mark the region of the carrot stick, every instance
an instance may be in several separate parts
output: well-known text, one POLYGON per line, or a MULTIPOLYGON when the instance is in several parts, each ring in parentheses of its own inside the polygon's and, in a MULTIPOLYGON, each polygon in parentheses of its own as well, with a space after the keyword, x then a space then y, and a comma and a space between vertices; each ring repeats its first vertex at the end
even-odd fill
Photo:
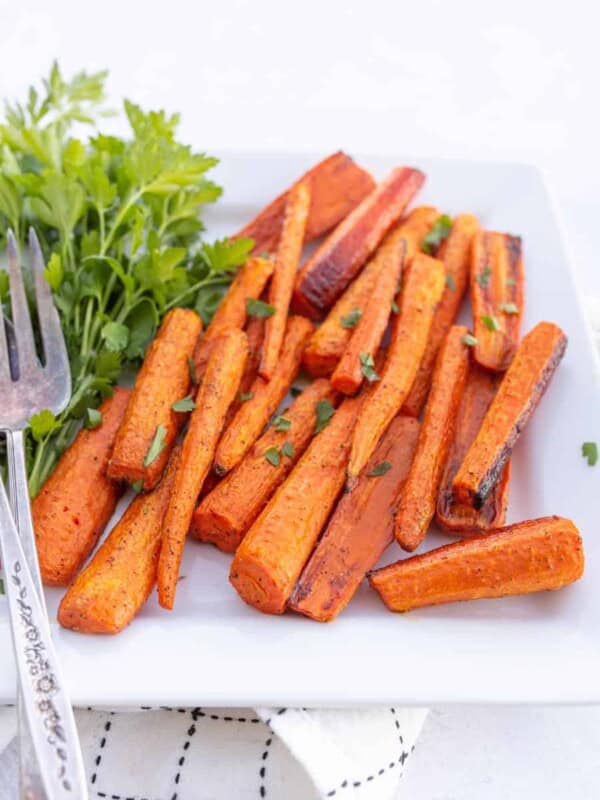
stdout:
POLYGON ((269 289, 269 303, 275 310, 274 314, 266 320, 264 345, 259 371, 261 376, 268 381, 273 377, 282 346, 291 298, 300 260, 310 204, 310 189, 308 183, 301 182, 290 190, 286 204, 286 210, 281 237, 277 251, 276 265, 269 289))
POLYGON ((437 500, 436 519, 438 526, 450 534, 464 536, 504 525, 508 498, 510 475, 510 461, 507 462, 498 482, 492 489, 479 509, 475 509, 472 505, 463 505, 457 502, 452 493, 452 482, 467 452, 474 440, 480 428, 485 415, 497 391, 501 379, 501 375, 486 370, 473 363, 470 368, 457 417, 454 436, 443 473, 437 500))
POLYGON ((468 284, 472 241, 479 228, 479 224, 476 218, 469 214, 461 214, 454 218, 449 236, 442 244, 438 257, 443 261, 446 272, 446 286, 440 302, 435 312, 427 345, 411 390, 402 408, 403 413, 415 416, 420 414, 428 394, 438 351, 458 313, 468 284))
POLYGON ((167 314, 154 340, 147 351, 142 367, 138 373, 123 422, 117 436, 108 467, 108 476, 116 480, 125 480, 132 484, 141 481, 144 489, 151 489, 157 484, 176 438, 187 416, 172 409, 173 404, 185 397, 190 390, 189 360, 192 356, 202 327, 200 317, 191 310, 176 308, 167 314), (162 446, 154 457, 155 443, 162 446))
POLYGON ((322 318, 344 291, 347 286, 375 250, 387 232, 400 218, 408 204, 423 184, 425 177, 420 171, 412 168, 404 167, 396 169, 368 196, 354 210, 317 249, 298 275, 294 296, 294 304, 299 312, 316 319, 322 318))
POLYGON ((366 574, 375 565, 394 537, 393 513, 411 464, 419 433, 419 423, 415 418, 398 416, 394 419, 379 443, 353 491, 342 496, 321 539, 304 570, 292 594, 289 607, 304 615, 321 622, 331 621, 346 607, 366 574))
POLYGON ((128 389, 116 387, 112 397, 104 400, 99 409, 102 416, 101 424, 93 430, 81 429, 71 446, 64 452, 54 470, 32 502, 32 515, 41 575, 46 586, 65 586, 69 584, 92 550, 113 513, 123 490, 121 485, 106 476, 106 469, 118 430, 124 417, 130 393, 128 389))
POLYGON ((216 340, 211 350, 205 376, 197 395, 196 406, 191 415, 187 432, 183 442, 181 458, 175 477, 170 501, 165 515, 161 548, 158 567, 158 593, 161 607, 173 609, 181 560, 187 534, 196 502, 204 481, 209 471, 228 408, 237 393, 247 354, 247 338, 245 332, 232 328, 216 340))
POLYGON ((584 571, 584 556, 581 538, 578 530, 570 520, 554 516, 523 522, 437 548, 427 553, 402 560, 371 573, 368 580, 391 611, 405 611, 424 606, 467 600, 508 596, 558 589, 579 579, 584 571))
MULTIPOLYGON (((344 352, 353 332, 354 319, 361 314, 370 296, 382 266, 382 248, 380 247, 358 276, 348 287, 311 338, 303 355, 303 366, 314 377, 331 375, 344 352)), ((403 264, 408 265, 421 245, 422 239, 438 216, 437 208, 426 206, 414 209, 385 240, 388 241, 396 231, 401 235, 407 248, 403 264)))
POLYGON ((250 529, 237 550, 231 566, 230 581, 244 601, 265 613, 282 614, 293 587, 311 552, 343 485, 349 449, 349 433, 353 427, 361 398, 352 398, 345 400, 335 413, 329 424, 312 442, 285 482, 281 485, 250 529))
POLYGON ((256 440, 286 394, 299 369, 304 346, 312 331, 312 324, 307 320, 298 316, 291 316, 288 321, 283 347, 277 368, 271 380, 267 381, 260 377, 256 378, 250 389, 252 397, 242 404, 221 438, 215 456, 215 471, 222 476, 238 464, 256 440))
MULTIPOLYGON (((351 212, 375 187, 375 183, 370 174, 360 167, 347 155, 342 152, 336 152, 315 165, 298 180, 294 186, 301 182, 308 182, 311 190, 311 204, 307 227, 305 233, 305 241, 310 241, 323 235, 333 228, 351 212)), ((233 238, 249 237, 254 240, 254 253, 275 253, 281 234, 289 190, 276 198, 233 238)))
MULTIPOLYGON (((248 355, 240 383, 238 394, 228 410, 224 427, 225 431, 242 404, 252 397, 252 386, 258 376, 258 370, 260 362, 265 329, 265 319, 256 317, 250 317, 245 327, 248 343, 248 355)), ((206 485, 212 480, 208 477, 203 488, 204 493, 206 485)))
POLYGON ((209 324, 203 337, 196 347, 194 358, 197 375, 201 379, 204 373, 212 344, 220 335, 230 328, 243 328, 247 317, 246 304, 248 299, 258 299, 272 274, 274 267, 274 262, 269 259, 255 257, 250 259, 241 267, 209 324))
POLYGON ((483 231, 476 236, 473 244, 471 270, 471 296, 473 312, 473 329, 477 342, 474 351, 475 360, 488 369, 503 371, 507 369, 518 346, 524 299, 524 277, 520 238, 502 233, 483 231))
POLYGON ((168 504, 181 449, 177 445, 173 450, 161 481, 151 493, 137 495, 91 561, 70 586, 59 607, 58 620, 63 627, 87 634, 116 634, 125 628, 141 610, 156 583, 157 568, 161 542, 162 521, 168 504))
POLYGON ((408 551, 416 549, 424 538, 435 511, 438 491, 449 448, 453 437, 455 421, 466 381, 469 364, 468 346, 463 341, 468 329, 463 326, 452 326, 439 353, 433 376, 431 392, 426 407, 415 456, 395 515, 395 536, 402 548, 408 551))
POLYGON ((513 448, 540 400, 566 349, 567 339, 561 328, 551 322, 539 322, 523 339, 484 418, 480 429, 456 474, 452 486, 453 494, 459 502, 479 508, 498 481, 513 448))
POLYGON ((315 431, 317 402, 324 400, 334 403, 337 397, 328 380, 319 379, 306 388, 302 393, 282 415, 278 425, 284 430, 271 426, 249 451, 244 458, 200 504, 194 513, 191 530, 192 534, 201 541, 210 542, 226 552, 234 551, 275 490, 285 479, 310 442, 315 431))
POLYGON ((352 447, 348 469, 349 483, 354 481, 372 454, 380 437, 401 407, 409 392, 425 349, 435 309, 444 289, 445 273, 442 262, 420 253, 414 258, 401 292, 400 312, 394 321, 388 355, 381 378, 361 410, 353 435, 352 447))

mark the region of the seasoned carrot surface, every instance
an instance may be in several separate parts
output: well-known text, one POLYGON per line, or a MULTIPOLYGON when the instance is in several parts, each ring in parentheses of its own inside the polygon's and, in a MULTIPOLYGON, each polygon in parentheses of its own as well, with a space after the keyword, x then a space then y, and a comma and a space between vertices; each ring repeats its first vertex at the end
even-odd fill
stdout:
POLYGON ((426 407, 415 456, 399 504, 395 519, 395 536, 402 548, 408 551, 414 551, 423 540, 435 512, 437 497, 443 471, 450 445, 453 439, 455 423, 468 372, 469 362, 468 348, 464 341, 468 328, 461 326, 452 326, 439 353, 432 381, 432 388, 426 407))
POLYGON ((266 613, 279 614, 283 612, 296 581, 305 565, 344 483, 350 436, 361 400, 357 397, 345 400, 337 410, 326 428, 316 436, 287 479, 279 488, 248 532, 237 550, 231 566, 230 581, 244 601, 266 613))
POLYGON ((463 536, 503 526, 508 502, 510 475, 510 460, 505 466, 498 481, 491 490, 479 509, 458 503, 452 494, 452 482, 467 452, 474 440, 480 428, 485 415, 496 393, 501 380, 501 375, 484 369, 472 362, 457 416, 454 437, 450 447, 438 494, 436 513, 436 521, 439 527, 452 534, 463 536))
POLYGON ((335 405, 336 395, 327 379, 318 379, 305 389, 293 403, 253 446, 244 458, 198 506, 193 516, 191 531, 196 538, 214 544, 226 553, 235 551, 246 532, 262 510, 275 490, 285 479, 310 442, 315 432, 317 402, 326 400, 335 405))
POLYGON ((371 573, 370 584, 377 591, 388 608, 393 611, 407 611, 414 608, 458 601, 507 596, 559 589, 579 579, 584 571, 584 557, 581 537, 575 525, 569 520, 554 516, 523 522, 482 535, 443 546, 424 554, 400 561, 371 573))
POLYGON ((216 340, 211 350, 204 379, 197 394, 196 406, 191 415, 187 432, 183 442, 181 458, 175 475, 171 497, 165 516, 158 570, 158 591, 160 604, 167 609, 173 608, 181 560, 186 537, 198 496, 211 465, 218 440, 222 430, 228 407, 236 396, 247 356, 247 338, 245 332, 232 328, 216 340))
POLYGON ((565 351, 567 343, 566 335, 556 324, 541 321, 524 337, 510 366, 485 416, 480 429, 456 474, 452 486, 454 495, 459 502, 479 508, 499 479, 515 444, 540 400, 565 351))
POLYGON ((395 418, 382 438, 353 491, 343 494, 329 522, 326 530, 304 570, 292 594, 289 606, 296 611, 320 622, 331 621, 346 607, 366 574, 377 562, 385 550, 393 540, 393 514, 412 461, 419 433, 419 423, 415 418, 399 416, 395 418))
POLYGON ((394 170, 335 230, 314 253, 298 275, 293 302, 299 312, 316 319, 323 317, 344 291, 377 247, 390 228, 398 221, 408 204, 423 184, 425 176, 418 170, 402 166, 394 170))
POLYGON ((265 327, 263 318, 250 317, 245 327, 248 343, 248 354, 242 377, 240 381, 238 394, 228 410, 223 430, 227 428, 242 404, 251 398, 252 393, 251 389, 258 376, 258 370, 261 358, 265 327))
POLYGON ((472 252, 471 277, 471 294, 473 313, 473 329, 477 342, 474 351, 476 362, 489 369, 503 371, 507 369, 517 349, 520 332, 524 298, 524 277, 521 242, 520 238, 509 234, 483 231, 475 237, 472 252))
POLYGON ((58 620, 63 627, 90 634, 117 634, 131 622, 145 603, 156 582, 158 560, 161 542, 162 522, 167 507, 180 454, 180 447, 174 447, 163 476, 158 486, 150 493, 137 495, 92 560, 69 588, 59 607, 58 620))
POLYGON ((269 382, 258 376, 250 388, 251 398, 241 404, 236 414, 224 433, 219 443, 215 457, 215 471, 222 476, 238 464, 254 443, 288 391, 299 369, 304 348, 313 330, 310 321, 298 316, 291 316, 288 321, 283 347, 275 373, 269 382))
POLYGON ((193 355, 202 326, 200 317, 192 310, 176 308, 168 313, 147 352, 142 366, 137 376, 122 425, 118 433, 108 468, 108 476, 116 480, 125 480, 132 484, 142 480, 144 489, 151 489, 157 484, 176 438, 187 416, 172 409, 173 404, 185 397, 190 391, 189 360, 193 355), (152 446, 158 440, 161 446, 157 455, 152 458, 152 446))
MULTIPOLYGON (((295 185, 301 182, 309 182, 311 192, 311 207, 304 241, 310 241, 323 235, 333 228, 351 212, 375 187, 375 182, 370 174, 354 162, 348 155, 339 151, 319 162, 300 178, 295 185)), ((275 253, 280 238, 289 190, 280 195, 265 208, 233 238, 250 236, 254 241, 254 252, 258 254, 264 252, 275 253)))
POLYGON ((273 315, 266 320, 262 357, 259 371, 261 376, 267 380, 272 378, 276 369, 285 333, 289 307, 300 260, 310 204, 310 190, 308 182, 301 182, 290 190, 286 204, 286 211, 280 241, 278 245, 275 268, 269 289, 269 303, 275 310, 273 315))
POLYGON ((348 469, 349 483, 353 482, 366 464, 384 431, 399 411, 410 390, 426 346, 434 313, 443 292, 445 280, 445 270, 441 261, 419 253, 414 258, 402 289, 400 303, 400 313, 395 317, 388 354, 380 379, 361 410, 353 435, 352 448, 348 469))
POLYGON ((437 354, 450 328, 457 317, 469 280, 470 261, 473 239, 480 227, 476 218, 469 214, 461 214, 454 218, 451 231, 447 239, 443 242, 437 257, 443 261, 446 272, 446 286, 440 302, 434 315, 426 348, 410 392, 402 408, 403 413, 416 416, 420 414, 429 391, 437 354))
POLYGON ((43 583, 48 586, 65 586, 69 584, 92 550, 113 513, 123 490, 121 485, 106 476, 106 470, 117 432, 123 420, 131 392, 127 389, 116 387, 112 397, 105 400, 100 407, 102 418, 101 425, 93 430, 82 429, 72 444, 63 454, 54 470, 32 502, 32 515, 41 574, 43 583))

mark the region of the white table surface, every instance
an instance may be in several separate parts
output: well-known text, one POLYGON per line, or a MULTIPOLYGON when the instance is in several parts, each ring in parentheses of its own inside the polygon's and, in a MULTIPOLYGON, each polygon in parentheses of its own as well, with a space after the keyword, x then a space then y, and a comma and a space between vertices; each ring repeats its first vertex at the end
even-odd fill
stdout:
MULTIPOLYGON (((0 0, 0 97, 22 97, 27 84, 46 72, 54 56, 65 70, 110 68, 109 90, 115 101, 125 95, 144 105, 181 111, 183 137, 210 151, 231 149, 396 152, 452 157, 528 161, 544 166, 555 189, 585 294, 600 295, 597 248, 600 180, 598 88, 600 52, 597 41, 599 6, 589 0, 572 0, 567 4, 505 0, 501 4, 462 0, 367 0, 306 0, 293 4, 275 0, 125 2, 112 0, 88 4, 66 0, 0 0)), ((406 778, 404 795, 412 800, 591 799, 599 795, 600 709, 453 708, 433 710, 406 778)))

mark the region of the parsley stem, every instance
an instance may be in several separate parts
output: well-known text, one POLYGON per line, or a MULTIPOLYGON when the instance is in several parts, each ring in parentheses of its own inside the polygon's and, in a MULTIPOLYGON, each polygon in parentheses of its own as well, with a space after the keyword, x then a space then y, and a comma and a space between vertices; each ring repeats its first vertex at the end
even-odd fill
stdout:
POLYGON ((128 200, 124 203, 116 217, 100 249, 100 255, 104 256, 108 251, 116 233, 130 209, 142 196, 146 188, 144 185, 138 191, 133 193, 128 200))
POLYGON ((222 285, 229 285, 231 278, 227 275, 222 275, 211 279, 206 278, 189 287, 184 291, 167 303, 164 308, 165 312, 177 305, 189 294, 201 288, 222 285))

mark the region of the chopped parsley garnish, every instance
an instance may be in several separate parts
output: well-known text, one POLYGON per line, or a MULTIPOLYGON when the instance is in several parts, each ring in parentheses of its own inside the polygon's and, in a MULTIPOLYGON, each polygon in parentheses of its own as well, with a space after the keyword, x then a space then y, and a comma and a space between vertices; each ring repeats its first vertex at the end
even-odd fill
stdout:
POLYGON ((376 465, 373 469, 366 473, 368 477, 378 477, 383 475, 393 467, 391 463, 387 461, 383 461, 376 465))
POLYGON ((489 331, 499 331, 500 327, 495 317, 490 315, 482 315, 480 318, 481 321, 489 331))
POLYGON ((253 398, 253 392, 249 391, 250 392, 243 392, 239 394, 239 401, 241 402, 245 402, 253 398))
POLYGON ((279 452, 277 448, 273 446, 267 449, 264 454, 265 459, 273 466, 279 466, 280 462, 280 456, 279 452))
POLYGON ((246 310, 248 315, 257 318, 267 318, 272 316, 275 312, 275 308, 271 305, 261 300, 252 298, 248 298, 246 302, 246 310))
POLYGON ((507 314, 514 315, 519 313, 519 307, 514 303, 503 303, 499 305, 499 310, 507 314))
POLYGON ((144 466, 147 467, 151 465, 165 448, 165 442, 164 440, 167 432, 165 428, 161 423, 157 427, 153 438, 143 462, 144 466))
POLYGON ((273 420, 273 426, 276 431, 286 431, 290 429, 291 425, 291 420, 281 415, 277 415, 273 420))
POLYGON ((375 382, 379 380, 380 376, 376 372, 374 368, 374 363, 372 355, 369 353, 360 353, 359 358, 360 359, 361 371, 364 377, 370 382, 375 382))
POLYGON ((454 279, 452 275, 448 273, 446 275, 446 285, 450 290, 455 291, 456 289, 456 284, 454 279))
POLYGON ((422 251, 430 256, 435 253, 441 244, 450 234, 452 226, 452 219, 447 215, 443 215, 438 218, 429 231, 424 237, 422 243, 422 251))
POLYGON ((341 317, 341 326, 346 329, 350 329, 355 327, 359 321, 362 315, 362 310, 358 308, 354 308, 346 315, 341 317))
POLYGON ((589 466, 593 466, 597 463, 598 459, 598 448, 596 442, 584 442, 582 445, 582 456, 586 458, 589 466))
POLYGON ((281 448, 281 454, 286 457, 290 459, 294 457, 295 453, 294 447, 291 441, 286 441, 281 448))
POLYGON ((172 405, 172 409, 177 412, 189 412, 195 409, 196 405, 191 395, 189 395, 177 401, 172 405))
POLYGON ((315 432, 319 433, 327 427, 331 420, 335 412, 335 410, 329 400, 324 399, 317 401, 316 408, 316 425, 315 432))
POLYGON ((487 288, 489 284, 490 279, 492 272, 490 265, 486 264, 483 269, 482 272, 475 276, 475 279, 481 288, 487 288))
POLYGON ((85 412, 84 421, 84 427, 87 429, 92 430, 100 426, 102 422, 102 413, 97 409, 91 408, 87 408, 85 412))
POLYGON ((478 344, 478 340, 476 337, 469 333, 468 333, 463 336, 462 340, 464 344, 470 347, 474 347, 478 344))

